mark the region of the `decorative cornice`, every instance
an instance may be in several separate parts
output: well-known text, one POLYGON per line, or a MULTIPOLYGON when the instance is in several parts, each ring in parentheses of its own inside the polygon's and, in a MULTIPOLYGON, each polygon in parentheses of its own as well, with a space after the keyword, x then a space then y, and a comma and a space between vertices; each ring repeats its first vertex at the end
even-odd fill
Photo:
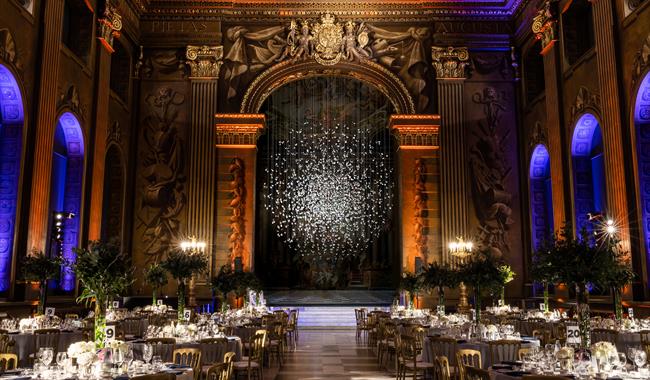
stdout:
POLYGON ((437 79, 466 79, 466 68, 469 63, 469 52, 467 47, 434 47, 432 49, 432 63, 436 71, 437 79))
POLYGON ((581 86, 579 89, 575 99, 570 109, 570 123, 575 122, 579 116, 586 112, 591 111, 596 113, 600 113, 600 95, 596 93, 592 93, 587 87, 581 86))
POLYGON ((102 44, 110 53, 114 52, 113 41, 114 38, 119 38, 122 27, 122 19, 121 15, 117 13, 116 9, 107 1, 106 3, 103 17, 98 19, 97 21, 99 25, 98 38, 102 44))
POLYGON ((186 49, 186 63, 190 68, 190 78, 213 78, 215 79, 219 77, 220 68, 222 64, 223 52, 223 46, 200 46, 188 45, 186 49))
POLYGON ((265 127, 265 115, 261 114, 216 114, 216 146, 225 147, 252 147, 256 146, 258 138, 265 127))
POLYGON ((541 9, 538 10, 537 14, 533 19, 532 30, 535 35, 536 39, 540 40, 542 45, 542 54, 554 44, 557 40, 557 14, 558 16, 557 7, 557 0, 545 0, 541 9))
POLYGON ((389 122, 390 130, 394 133, 397 138, 400 148, 439 148, 439 139, 440 115, 391 115, 389 122))

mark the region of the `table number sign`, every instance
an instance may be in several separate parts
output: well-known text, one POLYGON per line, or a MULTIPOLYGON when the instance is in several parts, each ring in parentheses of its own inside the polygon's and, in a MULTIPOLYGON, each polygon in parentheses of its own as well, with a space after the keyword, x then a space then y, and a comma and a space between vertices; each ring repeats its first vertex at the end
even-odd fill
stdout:
POLYGON ((191 317, 191 310, 184 310, 183 315, 183 319, 187 321, 189 321, 191 317))
POLYGON ((164 300, 161 299, 157 300, 157 304, 158 306, 162 306, 163 305, 163 301, 164 300))
POLYGON ((112 304, 112 308, 117 309, 120 307, 120 302, 118 301, 113 301, 112 304))
POLYGON ((628 314, 630 319, 634 319, 634 312, 633 308, 628 308, 628 314))
POLYGON ((50 317, 54 317, 55 315, 55 308, 53 307, 47 307, 45 310, 45 316, 50 317))
POLYGON ((115 340, 115 326, 113 325, 109 325, 105 327, 105 341, 109 342, 115 340))
POLYGON ((504 301, 500 299, 498 301, 498 305, 499 307, 503 307, 504 305, 504 301))
POLYGON ((437 314, 442 315, 446 314, 445 313, 445 306, 443 305, 438 305, 437 308, 437 314))
POLYGON ((544 303, 540 303, 539 306, 540 311, 544 311, 542 312, 546 311, 545 305, 544 303))
POLYGON ((567 336, 566 343, 569 344, 578 344, 578 346, 581 342, 581 338, 579 328, 577 325, 567 325, 566 328, 566 338, 567 336))

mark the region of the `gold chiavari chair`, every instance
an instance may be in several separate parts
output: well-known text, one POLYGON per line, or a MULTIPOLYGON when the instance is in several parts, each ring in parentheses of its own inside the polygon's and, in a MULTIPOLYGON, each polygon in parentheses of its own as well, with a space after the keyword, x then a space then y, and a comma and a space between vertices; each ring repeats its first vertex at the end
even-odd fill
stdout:
POLYGON ((451 376, 449 364, 447 357, 443 356, 435 356, 433 364, 433 380, 450 380, 451 376))
POLYGON ((223 363, 228 365, 227 366, 227 379, 229 379, 232 377, 233 369, 234 364, 235 352, 226 352, 228 353, 224 354, 223 363))
POLYGON ((229 339, 225 338, 207 338, 199 340, 199 346, 201 350, 202 354, 202 371, 205 375, 209 369, 214 365, 220 363, 222 360, 223 355, 227 352, 228 340, 229 339))
POLYGON ((230 380, 230 377, 228 375, 228 363, 218 363, 218 364, 211 365, 207 371, 205 379, 208 380, 230 380))
MULTIPOLYGON (((517 355, 517 360, 522 361, 523 361, 523 357, 531 353, 532 352, 531 348, 519 348, 517 355)), ((494 362, 493 364, 495 364, 494 362)))
POLYGON ((397 330, 397 326, 393 321, 387 320, 381 320, 377 326, 377 354, 380 367, 384 366, 384 358, 386 358, 386 363, 388 363, 396 357, 396 352, 397 348, 396 337, 399 333, 397 330))
POLYGON ((140 338, 144 335, 143 326, 143 319, 138 317, 127 317, 122 321, 121 325, 125 339, 131 339, 140 338))
POLYGON ((513 361, 517 360, 519 350, 521 347, 521 342, 518 340, 498 340, 494 341, 491 341, 488 343, 490 355, 491 363, 494 364, 500 363, 504 361, 513 361))
POLYGON ((16 369, 18 366, 18 357, 16 354, 12 353, 1 353, 0 356, 0 367, 4 373, 4 371, 16 369))
POLYGON ((539 340, 542 347, 546 344, 551 343, 552 339, 552 334, 550 330, 546 329, 541 330, 535 329, 537 330, 533 330, 532 335, 535 338, 539 340))
POLYGON ((284 325, 279 321, 271 325, 268 329, 268 351, 269 367, 271 364, 274 356, 277 360, 278 366, 283 366, 284 344, 284 340, 283 338, 285 334, 284 329, 284 325))
POLYGON ((474 367, 470 366, 466 366, 464 370, 465 374, 465 380, 491 380, 490 378, 489 371, 474 367))
POLYGON ((291 345, 294 351, 296 349, 297 335, 298 335, 297 326, 298 310, 291 310, 288 317, 287 325, 285 330, 288 342, 287 341, 287 346, 291 345))
POLYGON ((452 375, 456 376, 457 370, 457 365, 455 361, 456 359, 457 342, 456 339, 449 337, 429 337, 429 341, 430 351, 434 357, 445 357, 447 361, 448 369, 452 375), (453 361, 450 364, 449 360, 453 361))
POLYGON ((639 330, 640 339, 641 343, 650 343, 650 330, 641 330, 640 332, 639 330))
POLYGON ((234 362, 233 366, 234 366, 235 375, 242 373, 246 374, 249 380, 255 375, 257 380, 263 380, 263 371, 262 367, 264 355, 264 349, 266 342, 266 330, 258 330, 251 338, 249 346, 250 346, 249 354, 247 357, 243 357, 242 360, 234 362))
POLYGON ((193 379, 198 380, 201 375, 201 350, 198 348, 181 348, 174 350, 172 355, 174 364, 183 365, 191 367, 193 371, 193 379))
POLYGON ((432 374, 434 366, 433 363, 425 362, 418 360, 417 343, 415 337, 396 334, 397 356, 397 379, 406 379, 407 372, 412 374, 413 380, 418 379, 420 372, 422 375, 421 379, 425 379, 427 372, 432 374))
POLYGON ((356 327, 356 337, 357 341, 362 340, 364 334, 367 340, 367 337, 368 330, 366 310, 365 308, 355 309, 356 327))
POLYGON ((0 353, 11 353, 15 345, 15 341, 7 334, 0 334, 0 353))
POLYGON ((615 345, 618 339, 618 334, 619 334, 617 330, 607 329, 602 329, 593 329, 591 332, 591 342, 594 343, 604 341, 609 342, 615 345))
POLYGON ((469 349, 459 349, 456 354, 456 358, 457 370, 459 376, 459 380, 466 380, 465 375, 465 367, 473 367, 482 368, 482 361, 481 352, 477 350, 469 349))

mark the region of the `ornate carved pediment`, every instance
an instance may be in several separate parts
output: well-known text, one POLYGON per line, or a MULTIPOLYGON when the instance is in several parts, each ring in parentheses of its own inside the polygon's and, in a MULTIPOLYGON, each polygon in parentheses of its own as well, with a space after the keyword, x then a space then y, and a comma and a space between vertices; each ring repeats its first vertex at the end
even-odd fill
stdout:
POLYGON ((537 15, 533 18, 532 30, 538 40, 540 40, 542 45, 542 52, 557 40, 557 0, 545 0, 540 10, 539 8, 537 15))
POLYGON ((122 18, 108 0, 106 3, 103 17, 97 20, 99 24, 98 37, 100 41, 107 50, 112 53, 114 51, 113 44, 113 38, 120 38, 122 27, 122 18))
POLYGON ((466 68, 469 63, 469 53, 467 47, 432 47, 432 63, 436 71, 437 79, 466 79, 466 68))
POLYGON ((389 122, 390 128, 397 138, 400 148, 435 148, 439 147, 439 139, 440 117, 437 115, 392 115, 389 122))
POLYGON ((189 45, 186 49, 187 64, 190 68, 190 77, 199 78, 218 78, 223 56, 223 46, 199 46, 189 45))
POLYGON ((642 45, 639 49, 635 55, 633 66, 633 70, 632 83, 633 87, 641 78, 641 77, 650 66, 650 33, 644 40, 642 45))
POLYGON ((600 96, 596 93, 592 93, 586 86, 581 86, 575 99, 570 109, 570 122, 573 123, 581 114, 590 110, 598 112, 600 109, 600 96))
POLYGON ((18 70, 22 71, 22 64, 19 58, 17 48, 13 36, 9 30, 10 29, 0 29, 0 59, 4 61, 13 65, 18 70))
POLYGON ((67 108, 77 115, 84 122, 86 118, 86 112, 85 107, 81 104, 79 94, 77 89, 75 85, 69 85, 65 91, 61 91, 59 95, 59 99, 57 105, 58 109, 67 108))

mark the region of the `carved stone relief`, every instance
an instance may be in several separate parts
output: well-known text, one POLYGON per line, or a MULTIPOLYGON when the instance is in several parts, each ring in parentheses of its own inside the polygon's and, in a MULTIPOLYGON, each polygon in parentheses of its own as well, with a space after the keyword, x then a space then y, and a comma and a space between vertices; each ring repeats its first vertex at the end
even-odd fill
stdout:
POLYGON ((152 262, 165 253, 171 245, 181 240, 180 232, 180 214, 186 203, 184 165, 184 144, 179 134, 179 109, 185 102, 185 96, 170 87, 160 87, 156 92, 146 95, 145 100, 148 113, 143 119, 142 144, 140 155, 139 186, 140 202, 136 210, 137 227, 141 232, 141 251, 144 255, 146 262, 152 262))
POLYGON ((427 236, 424 231, 425 227, 426 213, 426 204, 427 196, 425 192, 425 184, 424 173, 426 170, 424 163, 419 159, 415 159, 414 178, 414 240, 419 256, 423 258, 424 262, 428 262, 427 257, 428 257, 427 236))
POLYGON ((230 257, 231 263, 235 258, 244 256, 245 230, 245 207, 246 191, 244 171, 244 162, 239 158, 233 158, 228 170, 233 176, 229 186, 233 197, 229 204, 232 209, 232 214, 230 218, 230 226, 229 243, 230 257))
POLYGON ((474 207, 479 223, 477 237, 477 242, 484 247, 489 247, 495 256, 500 257, 506 252, 510 250, 508 239, 508 232, 514 221, 512 217, 513 195, 507 188, 507 180, 514 172, 508 158, 504 142, 509 139, 510 131, 500 128, 503 111, 507 111, 505 94, 499 92, 493 87, 486 87, 480 92, 476 92, 472 97, 472 101, 483 109, 483 118, 472 131, 474 143, 469 147, 469 161, 472 174, 471 184, 474 207))
POLYGON ((57 104, 57 109, 68 108, 79 117, 81 121, 86 121, 86 107, 80 102, 80 98, 79 93, 75 85, 69 85, 65 91, 59 89, 59 98, 57 104))
POLYGON ((536 146, 540 144, 547 145, 547 134, 546 130, 539 121, 535 123, 529 139, 529 147, 531 150, 536 146))
POLYGON ((644 39, 642 46, 638 50, 635 55, 633 66, 632 86, 635 86, 645 72, 650 66, 650 34, 644 39))
POLYGON ((22 72, 22 63, 19 57, 18 50, 16 46, 14 38, 9 29, 3 28, 5 29, 0 29, 0 59, 13 65, 17 69, 22 72))
POLYGON ((431 35, 428 27, 410 27, 405 31, 391 31, 361 22, 348 21, 344 24, 337 21, 331 14, 324 14, 318 21, 306 20, 292 20, 288 26, 275 26, 256 31, 250 31, 246 26, 232 26, 224 33, 231 44, 224 59, 226 67, 224 77, 227 89, 227 99, 231 100, 239 95, 253 75, 277 63, 289 60, 293 62, 312 59, 322 65, 331 66, 343 61, 357 61, 370 60, 376 62, 398 74, 413 96, 417 98, 418 110, 424 110, 430 102, 425 87, 427 86, 428 68, 425 46, 431 35))
POLYGON ((596 93, 592 93, 586 86, 581 86, 579 89, 575 99, 570 109, 570 123, 573 123, 580 115, 588 110, 597 111, 600 109, 600 96, 596 93))

